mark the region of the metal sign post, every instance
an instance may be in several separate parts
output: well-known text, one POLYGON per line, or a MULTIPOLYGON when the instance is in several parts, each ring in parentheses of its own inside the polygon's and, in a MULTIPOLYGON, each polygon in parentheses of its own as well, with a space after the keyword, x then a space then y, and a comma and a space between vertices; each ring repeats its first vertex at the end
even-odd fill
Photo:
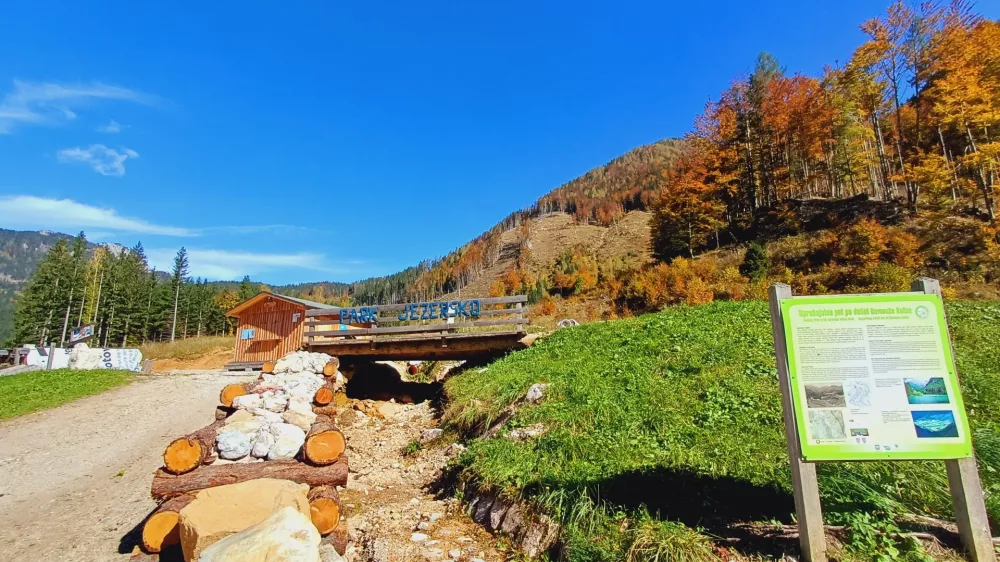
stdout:
POLYGON ((967 420, 937 281, 922 278, 913 284, 914 293, 793 297, 789 285, 774 284, 769 291, 772 324, 802 554, 810 562, 826 561, 826 548, 815 462, 934 459, 946 461, 957 522, 967 551, 975 562, 996 562, 967 420))

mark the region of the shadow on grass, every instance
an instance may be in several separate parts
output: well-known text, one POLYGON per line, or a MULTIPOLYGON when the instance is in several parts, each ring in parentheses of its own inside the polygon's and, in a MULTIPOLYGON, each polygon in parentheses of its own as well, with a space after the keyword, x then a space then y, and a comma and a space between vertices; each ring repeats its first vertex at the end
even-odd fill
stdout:
POLYGON ((659 519, 678 521, 692 528, 702 529, 704 533, 738 550, 745 555, 779 556, 797 549, 797 539, 781 533, 763 532, 745 524, 756 521, 771 521, 784 524, 791 523, 794 510, 794 500, 790 494, 778 488, 755 485, 745 481, 726 477, 708 477, 690 472, 661 468, 629 472, 586 486, 592 498, 613 508, 628 511, 646 510, 659 519))

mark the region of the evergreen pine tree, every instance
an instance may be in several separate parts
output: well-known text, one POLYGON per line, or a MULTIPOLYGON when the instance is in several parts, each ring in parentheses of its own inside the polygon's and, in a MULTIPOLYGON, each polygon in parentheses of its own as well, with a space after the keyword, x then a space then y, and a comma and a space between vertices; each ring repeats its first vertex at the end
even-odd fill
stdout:
POLYGON ((180 297, 181 286, 188 271, 188 259, 186 250, 183 246, 178 252, 175 258, 172 276, 172 282, 174 293, 174 297, 173 312, 171 330, 171 342, 175 341, 177 322, 177 316, 180 297))

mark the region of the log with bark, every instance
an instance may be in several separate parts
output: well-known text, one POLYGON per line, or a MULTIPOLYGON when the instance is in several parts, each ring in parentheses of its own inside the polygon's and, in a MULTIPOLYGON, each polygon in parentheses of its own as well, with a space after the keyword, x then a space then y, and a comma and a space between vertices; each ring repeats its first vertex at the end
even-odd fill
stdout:
POLYGON ((264 373, 270 374, 273 373, 275 367, 275 363, 273 362, 268 361, 263 363, 261 371, 264 373))
POLYGON ((225 424, 225 419, 218 419, 211 424, 192 433, 174 440, 165 448, 163 455, 164 469, 173 474, 183 474, 191 471, 203 464, 211 464, 215 459, 215 447, 217 430, 225 424))
POLYGON ((338 358, 333 357, 324 365, 322 374, 327 377, 330 377, 335 375, 339 369, 340 362, 338 358))
POLYGON ((338 407, 332 404, 325 406, 313 406, 312 411, 316 414, 331 417, 329 418, 334 419, 338 413, 338 407))
POLYGON ((334 385, 327 383, 320 387, 314 394, 314 403, 319 406, 325 406, 330 404, 334 400, 335 394, 335 390, 334 385))
POLYGON ((337 553, 343 556, 346 551, 348 540, 348 532, 346 527, 340 527, 335 529, 328 535, 322 538, 321 543, 326 543, 331 545, 337 553))
POLYGON ((142 548, 149 553, 158 553, 164 548, 179 543, 180 539, 179 532, 179 512, 193 500, 195 495, 185 494, 170 499, 160 505, 158 509, 148 517, 142 528, 142 548))
POLYGON ((327 535, 338 527, 342 510, 339 495, 333 486, 323 486, 310 489, 308 497, 312 522, 321 535, 327 535))
POLYGON ((220 405, 216 407, 215 414, 215 420, 224 420, 234 413, 235 413, 236 409, 231 407, 226 407, 220 405))
POLYGON ((237 397, 249 394, 256 385, 255 383, 235 383, 224 386, 220 394, 220 401, 223 406, 228 407, 232 407, 233 400, 237 397))
POLYGON ((346 440, 344 435, 334 424, 330 416, 318 416, 306 436, 305 442, 302 448, 303 457, 311 463, 320 466, 328 465, 336 462, 346 449, 346 440))
POLYGON ((342 456, 333 463, 325 466, 315 466, 294 460, 280 460, 250 463, 237 463, 208 466, 202 466, 190 472, 180 475, 171 474, 161 469, 156 472, 152 481, 151 494, 154 499, 163 500, 204 489, 263 478, 283 479, 306 484, 311 487, 326 486, 345 486, 348 478, 348 464, 346 456, 342 456))

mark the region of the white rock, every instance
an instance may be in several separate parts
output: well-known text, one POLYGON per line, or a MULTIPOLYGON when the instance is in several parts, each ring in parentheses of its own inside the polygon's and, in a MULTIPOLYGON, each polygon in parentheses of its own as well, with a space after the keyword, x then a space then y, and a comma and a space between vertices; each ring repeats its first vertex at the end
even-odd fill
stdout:
POLYGON ((514 441, 524 441, 541 435, 545 433, 546 429, 544 425, 539 423, 511 430, 506 436, 507 439, 514 441))
POLYGON ((448 553, 449 557, 454 560, 458 560, 461 556, 463 552, 459 549, 451 549, 448 553))
POLYGON ((443 429, 437 428, 430 429, 426 429, 421 432, 419 440, 420 444, 426 444, 440 437, 443 433, 443 429))
POLYGON ((419 533, 413 533, 411 536, 411 541, 414 542, 421 542, 425 541, 429 538, 426 534, 417 532, 419 533))
POLYGON ((262 406, 262 399, 261 395, 254 393, 236 397, 232 404, 234 408, 248 410, 259 408, 262 406))
POLYGON ((229 460, 236 460, 245 457, 250 453, 252 446, 251 435, 238 431, 234 430, 232 431, 224 431, 218 434, 216 442, 216 446, 219 457, 229 460))
POLYGON ((445 455, 450 457, 452 456, 459 455, 467 449, 464 445, 457 443, 453 443, 445 450, 445 455))
POLYGON ((540 402, 544 396, 545 390, 548 388, 549 384, 536 383, 529 388, 525 397, 525 400, 530 403, 536 404, 540 402))
POLYGON ((267 410, 261 407, 262 408, 247 409, 248 412, 252 413, 257 422, 262 425, 282 422, 282 415, 278 413, 267 410))
MULTIPOLYGON (((310 405, 311 396, 309 400, 304 400, 300 398, 294 397, 288 400, 287 410, 306 414, 313 414, 311 404, 310 405)), ((315 395, 315 389, 312 394, 315 395)))
POLYGON ((251 450, 251 455, 256 458, 267 458, 268 454, 275 443, 275 438, 270 429, 270 425, 259 432, 251 450))
POLYGON ((249 421, 245 421, 225 424, 217 433, 236 431, 249 435, 254 435, 261 429, 261 423, 254 418, 249 421))
POLYGON ((432 513, 429 517, 429 521, 433 523, 437 521, 442 518, 445 514, 438 512, 434 513, 432 513))
POLYGON ((273 392, 265 392, 262 398, 263 407, 271 412, 282 413, 286 408, 288 400, 284 394, 278 395, 273 392))
POLYGON ((198 562, 320 562, 319 548, 321 537, 309 517, 287 505, 263 521, 240 532, 229 536, 211 545, 201 552, 198 562))
POLYGON ((307 432, 311 427, 317 416, 311 411, 305 413, 295 410, 288 409, 281 416, 284 422, 294 425, 307 432))
POLYGON ((277 423, 271 425, 270 430, 275 439, 275 444, 271 447, 267 458, 270 460, 283 459, 291 459, 296 456, 304 443, 305 439, 305 432, 300 428, 287 423, 277 423))

